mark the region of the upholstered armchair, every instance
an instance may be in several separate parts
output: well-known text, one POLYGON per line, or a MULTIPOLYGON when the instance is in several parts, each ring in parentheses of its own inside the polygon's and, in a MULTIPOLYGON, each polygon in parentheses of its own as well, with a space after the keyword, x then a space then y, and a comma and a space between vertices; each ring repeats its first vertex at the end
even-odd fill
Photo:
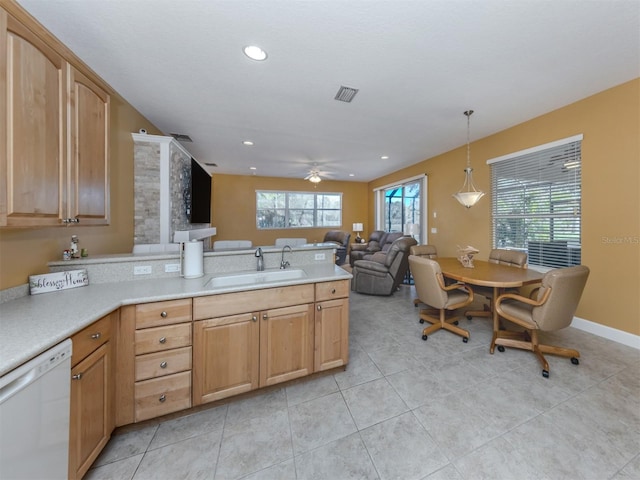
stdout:
MULTIPOLYGON (((433 260, 437 259, 437 250, 435 246, 426 244, 428 245, 415 245, 410 248, 410 255, 419 257, 426 258, 433 260)), ((418 298, 413 299, 414 306, 418 307, 417 305, 424 302, 418 298)))
POLYGON ((349 244, 351 234, 349 232, 337 230, 331 230, 326 233, 324 237, 323 242, 331 242, 337 244, 336 251, 336 264, 341 265, 345 263, 346 259, 347 251, 349 244))
POLYGON ((355 261, 363 259, 367 255, 377 252, 381 250, 381 242, 386 235, 385 231, 376 230, 370 234, 368 243, 362 244, 356 244, 352 245, 349 255, 349 261, 351 266, 353 267, 355 261))
POLYGON ((373 255, 371 260, 359 260, 354 263, 352 272, 353 276, 351 284, 352 290, 361 293, 373 295, 390 295, 397 290, 407 271, 408 267, 408 260, 410 247, 417 244, 416 240, 411 237, 401 237, 394 241, 386 253, 386 254, 379 252, 373 255), (380 261, 375 260, 376 256, 380 261))
POLYGON ((540 344, 537 332, 555 331, 568 327, 572 321, 590 272, 588 267, 581 265, 572 267, 553 269, 543 276, 541 287, 533 292, 534 298, 529 298, 511 293, 500 295, 495 302, 495 308, 500 317, 506 321, 507 330, 494 330, 490 350, 493 355, 496 345, 499 351, 504 351, 504 347, 512 347, 532 351, 538 359, 542 367, 542 377, 549 378, 549 365, 543 354, 547 353, 569 358, 573 364, 578 365, 580 353, 576 350, 557 346, 540 344), (517 332, 508 328, 512 326, 524 331, 517 332))
MULTIPOLYGON (((361 259, 366 260, 372 260, 376 261, 380 263, 384 263, 385 259, 384 258, 387 253, 390 249, 394 242, 398 239, 404 237, 404 234, 400 232, 386 232, 383 236, 380 241, 380 249, 374 253, 368 252, 364 254, 361 259)), ((360 259, 357 259, 353 261, 355 265, 355 262, 360 259)))

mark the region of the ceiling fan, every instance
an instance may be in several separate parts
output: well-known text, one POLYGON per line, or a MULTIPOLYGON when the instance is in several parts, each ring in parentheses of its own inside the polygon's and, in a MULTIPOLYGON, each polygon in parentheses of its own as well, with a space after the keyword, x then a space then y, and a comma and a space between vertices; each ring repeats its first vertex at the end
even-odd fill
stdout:
POLYGON ((329 171, 320 170, 315 164, 311 169, 306 177, 304 177, 304 180, 307 180, 315 184, 320 183, 324 179, 332 176, 333 173, 329 171))

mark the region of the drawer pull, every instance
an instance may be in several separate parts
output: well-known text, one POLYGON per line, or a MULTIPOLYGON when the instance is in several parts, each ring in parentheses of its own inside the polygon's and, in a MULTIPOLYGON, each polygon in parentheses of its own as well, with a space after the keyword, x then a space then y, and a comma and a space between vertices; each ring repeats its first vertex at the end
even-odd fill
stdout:
POLYGON ((322 308, 321 305, 317 305, 317 310, 320 311, 321 311, 322 308))
POLYGON ((162 394, 159 398, 159 402, 164 403, 166 399, 166 395, 164 394, 162 394))
POLYGON ((160 367, 164 369, 165 368, 167 367, 167 363, 168 362, 164 361, 160 363, 160 367))
POLYGON ((98 332, 91 335, 92 340, 93 339, 96 340, 100 338, 102 333, 98 332))
POLYGON ((161 344, 165 344, 166 342, 166 337, 162 337, 159 339, 159 343, 161 344))
POLYGON ((334 294, 336 293, 336 289, 334 289, 336 288, 332 289, 331 293, 334 294))
POLYGON ((82 378, 83 374, 84 373, 79 373, 77 374, 72 376, 72 379, 75 380, 80 380, 82 378))
POLYGON ((166 311, 162 311, 160 314, 160 315, 162 318, 166 318, 168 314, 167 313, 166 311))
POLYGON ((252 317, 252 321, 256 322, 258 320, 256 315, 253 315, 252 317))

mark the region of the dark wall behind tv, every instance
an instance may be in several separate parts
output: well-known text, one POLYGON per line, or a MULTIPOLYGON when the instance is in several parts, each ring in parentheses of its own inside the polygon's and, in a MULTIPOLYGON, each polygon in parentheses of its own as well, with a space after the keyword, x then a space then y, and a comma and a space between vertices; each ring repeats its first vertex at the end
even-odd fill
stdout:
POLYGON ((191 206, 190 223, 211 223, 211 187, 212 183, 210 174, 196 161, 192 157, 191 162, 191 206))

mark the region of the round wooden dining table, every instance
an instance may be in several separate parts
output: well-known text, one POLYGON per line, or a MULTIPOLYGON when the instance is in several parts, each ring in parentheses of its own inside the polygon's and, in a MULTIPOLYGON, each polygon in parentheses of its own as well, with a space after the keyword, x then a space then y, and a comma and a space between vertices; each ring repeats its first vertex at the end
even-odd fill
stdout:
MULTIPOLYGON (((534 270, 498 264, 480 260, 473 260, 473 268, 463 266, 461 262, 455 257, 436 258, 444 276, 466 284, 483 286, 493 288, 494 300, 498 297, 502 291, 508 288, 515 288, 540 283, 544 273, 534 270)), ((494 307, 492 314, 493 320, 493 329, 494 341, 500 326, 498 314, 494 307)))

